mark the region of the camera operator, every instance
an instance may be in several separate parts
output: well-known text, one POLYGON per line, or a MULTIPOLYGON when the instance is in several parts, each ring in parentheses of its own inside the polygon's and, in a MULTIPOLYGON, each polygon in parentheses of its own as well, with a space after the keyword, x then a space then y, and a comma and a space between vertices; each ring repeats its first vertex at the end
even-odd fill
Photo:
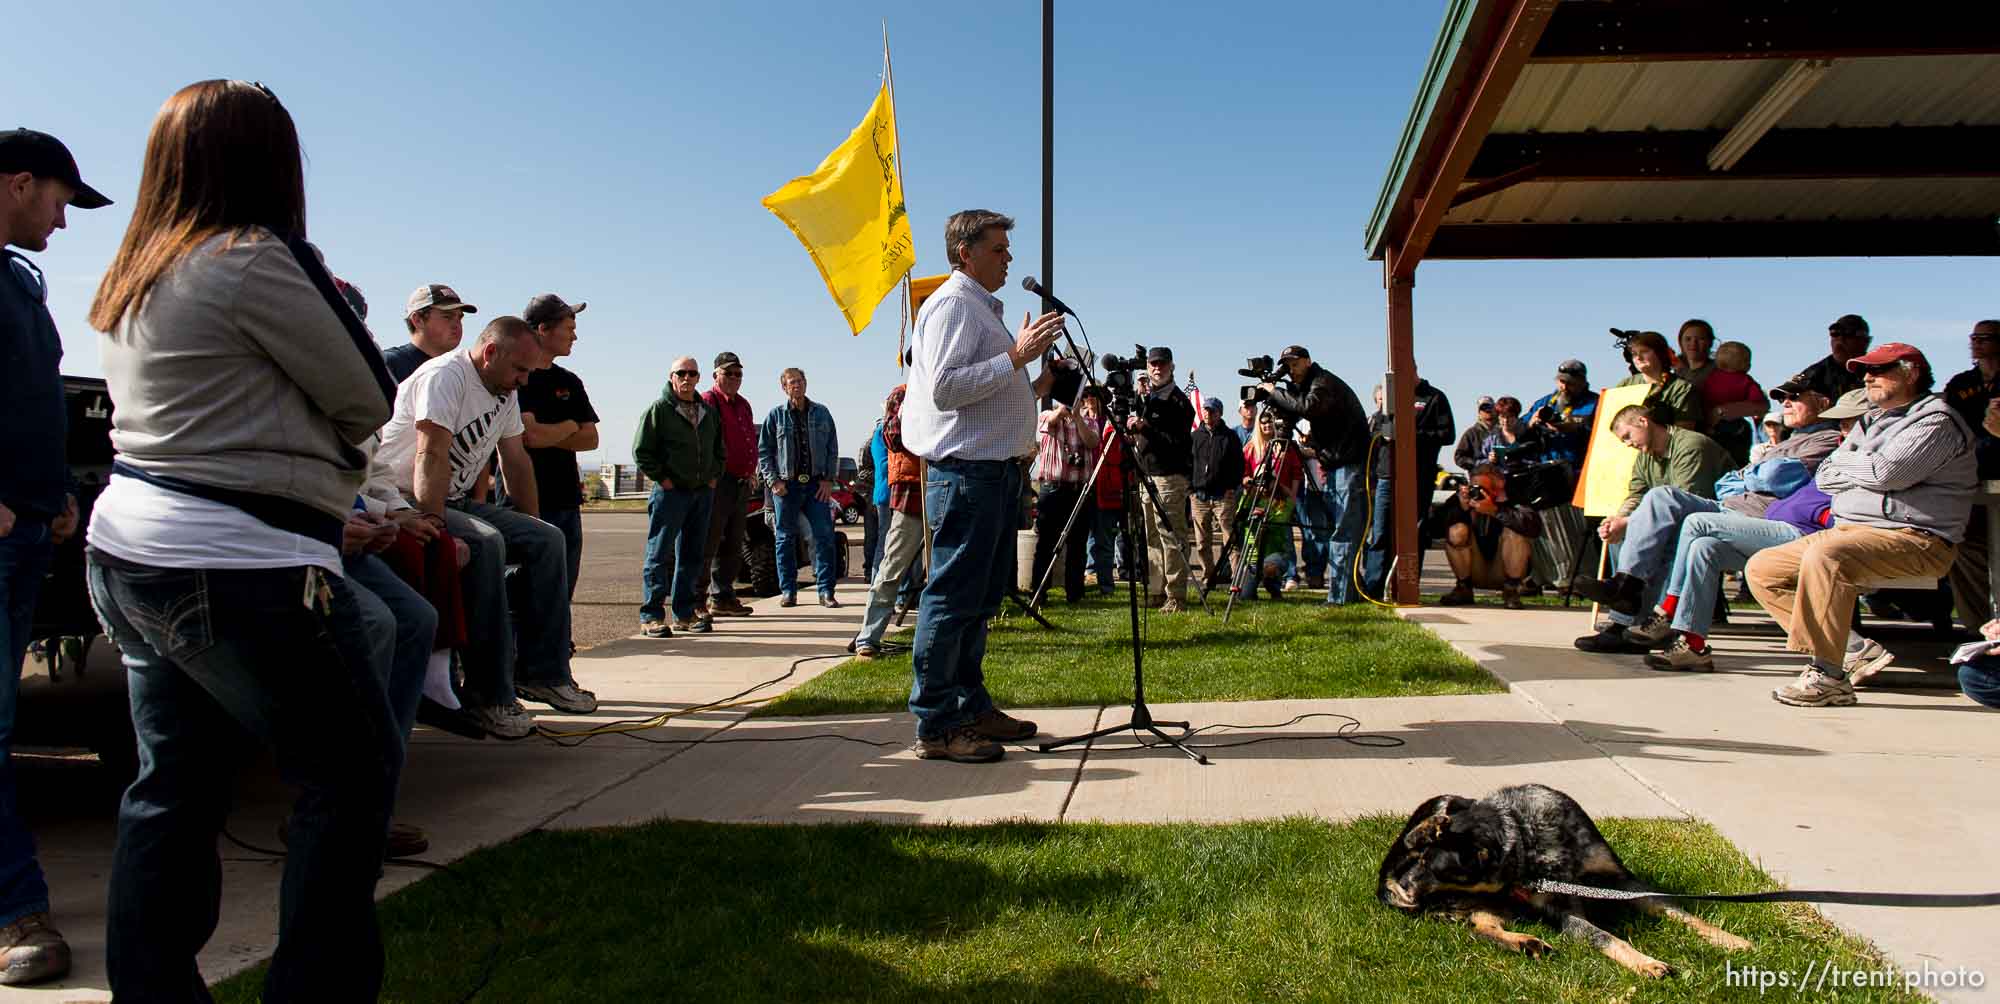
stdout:
POLYGON ((1338 377, 1315 363, 1306 348, 1293 344, 1280 353, 1279 361, 1288 379, 1284 386, 1268 380, 1259 386, 1271 403, 1289 416, 1311 422, 1314 456, 1321 468, 1325 523, 1315 520, 1314 532, 1323 535, 1330 574, 1326 602, 1332 604, 1354 603, 1353 563, 1366 520, 1366 502, 1363 481, 1369 438, 1368 418, 1353 390, 1338 377))
POLYGON ((1192 465, 1193 406, 1175 382, 1172 350, 1165 347, 1153 347, 1145 354, 1150 388, 1140 403, 1139 411, 1128 422, 1139 468, 1158 492, 1159 508, 1143 498, 1149 548, 1148 603, 1159 603, 1163 614, 1182 611, 1189 577, 1186 548, 1189 532, 1186 512, 1192 465), (1161 524, 1160 507, 1165 508, 1166 525, 1161 524))
POLYGON ((1505 481, 1497 465, 1489 462, 1476 465, 1469 479, 1458 482, 1456 494, 1439 516, 1445 529, 1445 553, 1456 579, 1455 587, 1440 599, 1441 606, 1473 605, 1475 588, 1500 589, 1506 609, 1522 609, 1521 586, 1528 569, 1534 541, 1542 535, 1540 515, 1530 507, 1509 503, 1505 491, 1505 481))
MULTIPOLYGON (((1572 476, 1587 452, 1599 395, 1588 387, 1587 367, 1581 360, 1569 359, 1557 365, 1555 390, 1530 404, 1530 430, 1547 430, 1544 459, 1571 464, 1572 476)), ((1559 590, 1566 588, 1577 569, 1588 566, 1594 538, 1582 509, 1571 504, 1542 509, 1545 533, 1535 546, 1534 566, 1537 580, 1559 590)))

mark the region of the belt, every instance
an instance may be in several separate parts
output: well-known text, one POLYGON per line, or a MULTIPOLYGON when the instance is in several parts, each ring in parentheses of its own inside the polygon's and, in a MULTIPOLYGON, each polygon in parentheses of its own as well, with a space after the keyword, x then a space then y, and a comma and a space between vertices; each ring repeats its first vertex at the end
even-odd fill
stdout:
POLYGON ((981 470, 991 467, 1011 466, 1014 461, 998 460, 977 460, 948 457, 929 462, 930 466, 951 470, 967 469, 972 470, 981 470))
POLYGON ((794 480, 800 483, 805 483, 812 480, 812 475, 802 473, 794 476, 794 480))

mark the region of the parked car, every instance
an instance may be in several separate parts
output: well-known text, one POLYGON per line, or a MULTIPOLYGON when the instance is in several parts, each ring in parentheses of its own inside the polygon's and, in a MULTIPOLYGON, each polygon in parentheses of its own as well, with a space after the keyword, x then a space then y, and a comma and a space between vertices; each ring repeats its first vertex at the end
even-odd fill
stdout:
POLYGON ((851 525, 861 523, 863 519, 862 506, 871 502, 860 500, 849 486, 840 486, 832 491, 834 516, 837 523, 851 525))

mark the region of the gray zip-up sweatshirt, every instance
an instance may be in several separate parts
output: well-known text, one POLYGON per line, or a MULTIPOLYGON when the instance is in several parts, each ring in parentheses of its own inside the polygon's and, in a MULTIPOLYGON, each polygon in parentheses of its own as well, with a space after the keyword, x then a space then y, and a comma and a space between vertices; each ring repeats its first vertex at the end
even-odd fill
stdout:
POLYGON ((1834 522, 1892 529, 1910 527, 1925 530, 1955 544, 1962 541, 1977 484, 1973 436, 1963 420, 1937 394, 1927 395, 1904 407, 1873 412, 1862 420, 1819 468, 1815 483, 1831 496, 1834 522))

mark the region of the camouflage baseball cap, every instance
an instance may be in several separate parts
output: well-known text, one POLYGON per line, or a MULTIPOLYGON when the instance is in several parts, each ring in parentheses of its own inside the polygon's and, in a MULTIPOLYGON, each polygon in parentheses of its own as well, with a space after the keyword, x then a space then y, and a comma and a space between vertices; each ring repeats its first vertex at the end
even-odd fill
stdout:
POLYGON ((453 288, 447 285, 434 283, 419 287, 409 295, 406 305, 405 317, 412 316, 424 309, 458 310, 468 314, 478 312, 476 307, 463 301, 453 288))

